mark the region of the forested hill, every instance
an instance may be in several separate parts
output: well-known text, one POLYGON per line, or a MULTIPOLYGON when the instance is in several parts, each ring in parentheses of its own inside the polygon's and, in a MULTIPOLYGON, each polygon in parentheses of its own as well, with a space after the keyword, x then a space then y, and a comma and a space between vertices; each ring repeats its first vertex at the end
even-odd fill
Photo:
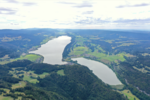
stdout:
POLYGON ((0 58, 5 56, 6 55, 11 58, 15 58, 20 57, 21 54, 23 53, 27 53, 29 49, 33 49, 37 46, 40 46, 42 42, 43 43, 48 42, 46 41, 42 41, 44 40, 48 40, 50 36, 56 36, 58 35, 54 34, 58 32, 58 30, 52 29, 28 29, 16 30, 12 30, 6 29, 4 30, 0 30, 0 58))
POLYGON ((26 100, 30 99, 37 100, 124 100, 127 98, 130 100, 150 100, 150 62, 150 31, 129 31, 95 30, 68 30, 46 29, 25 29, 23 30, 0 30, 0 95, 0 99, 5 100, 15 98, 26 100), (65 34, 72 37, 71 43, 66 46, 63 53, 63 60, 70 63, 67 65, 51 65, 42 63, 43 59, 42 55, 31 54, 27 53, 31 50, 34 50, 51 39, 65 34), (115 86, 110 86, 105 84, 92 73, 87 67, 79 65, 75 62, 70 59, 76 57, 83 57, 100 62, 105 64, 114 71, 118 78, 123 84, 115 86), (22 60, 27 59, 29 60, 22 60))
POLYGON ((139 100, 149 100, 150 98, 150 87, 149 89, 150 83, 150 53, 150 31, 132 31, 118 30, 120 31, 112 30, 88 30, 84 29, 82 30, 65 30, 72 38, 72 39, 71 43, 67 45, 63 53, 64 60, 68 61, 72 61, 69 59, 76 57, 83 57, 101 62, 107 65, 115 72, 117 76, 120 80, 125 86, 123 90, 119 91, 122 93, 132 100, 134 99, 139 100), (135 95, 131 97, 131 94, 135 95))
POLYGON ((15 99, 19 98, 23 100, 31 100, 29 99, 36 100, 126 100, 125 97, 117 92, 113 91, 109 86, 104 83, 93 74, 91 70, 84 66, 78 65, 54 65, 35 63, 31 62, 27 60, 19 60, 5 65, 1 65, 0 68, 0 98, 3 94, 4 98, 6 97, 15 98, 15 99))

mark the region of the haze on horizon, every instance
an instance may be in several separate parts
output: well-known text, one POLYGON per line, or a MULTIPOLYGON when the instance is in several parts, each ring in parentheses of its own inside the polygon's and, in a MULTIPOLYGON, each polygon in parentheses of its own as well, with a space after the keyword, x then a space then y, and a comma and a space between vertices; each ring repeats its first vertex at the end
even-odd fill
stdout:
POLYGON ((58 28, 79 29, 134 29, 149 30, 150 28, 150 1, 148 0, 110 0, 77 0, 70 0, 66 1, 62 0, 0 0, 0 29, 14 29, 35 28, 58 28))

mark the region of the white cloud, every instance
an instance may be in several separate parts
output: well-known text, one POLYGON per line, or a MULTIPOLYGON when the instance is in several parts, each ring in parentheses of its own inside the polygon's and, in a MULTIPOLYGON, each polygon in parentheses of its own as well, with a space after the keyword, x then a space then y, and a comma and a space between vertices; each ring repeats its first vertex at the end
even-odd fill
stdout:
POLYGON ((1 29, 6 28, 31 28, 35 27, 50 28, 100 28, 104 29, 121 28, 134 28, 139 27, 142 29, 146 29, 150 26, 149 22, 144 21, 140 21, 145 19, 150 20, 150 1, 148 0, 117 0, 113 1, 107 0, 88 0, 84 1, 80 0, 67 0, 69 1, 56 0, 14 0, 10 2, 10 0, 0 0, 0 27, 1 29), (11 13, 1 8, 9 9, 16 12, 11 13), (136 23, 136 25, 130 24, 132 23, 136 23))

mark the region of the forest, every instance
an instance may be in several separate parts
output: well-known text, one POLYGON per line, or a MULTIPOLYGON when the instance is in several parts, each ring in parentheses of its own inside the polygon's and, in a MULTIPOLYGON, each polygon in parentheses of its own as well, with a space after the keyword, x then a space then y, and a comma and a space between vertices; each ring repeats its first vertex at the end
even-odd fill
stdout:
POLYGON ((150 36, 150 32, 144 31, 118 31, 98 30, 67 30, 65 31, 74 36, 71 37, 73 37, 72 42, 67 46, 66 47, 64 51, 64 54, 69 54, 64 56, 66 57, 64 58, 68 59, 72 57, 83 57, 94 60, 104 63, 110 67, 116 74, 120 81, 125 85, 124 89, 128 89, 141 100, 149 100, 150 98, 149 96, 150 92, 149 88, 150 72, 150 49, 150 39, 149 41, 150 36))
POLYGON ((110 86, 104 83, 93 74, 87 67, 79 65, 71 65, 73 66, 65 65, 59 65, 61 66, 56 65, 44 64, 40 64, 34 63, 28 60, 20 60, 0 66, 0 86, 1 90, 0 93, 4 96, 9 96, 15 99, 16 99, 20 97, 24 100, 30 99, 35 100, 86 100, 111 100, 126 100, 126 98, 122 95, 112 90, 110 86), (27 71, 34 71, 35 74, 41 74, 45 72, 50 73, 43 78, 37 77, 33 77, 29 76, 32 78, 35 78, 39 81, 35 83, 34 84, 24 80, 24 78, 13 77, 14 74, 18 74, 16 75, 19 76, 23 73, 21 73, 22 70, 27 71), (26 81, 26 85, 22 87, 13 88, 13 85, 18 83, 21 81, 26 81), (10 75, 10 71, 14 70, 14 68, 16 73, 10 75), (64 74, 63 75, 56 72, 61 71, 59 70, 63 70, 64 74), (6 92, 5 89, 9 90, 9 92, 6 92))
POLYGON ((57 32, 57 30, 51 29, 35 29, 33 30, 29 29, 15 30, 3 29, 5 30, 0 30, 0 57, 5 57, 3 56, 7 55, 11 58, 15 58, 19 57, 22 53, 27 53, 29 49, 30 49, 34 46, 38 46, 42 45, 40 43, 45 39, 50 36, 55 36, 55 32, 57 32))
POLYGON ((150 60, 150 31, 135 31, 127 30, 129 31, 113 30, 83 30, 66 29, 62 30, 56 29, 23 29, 21 30, 0 30, 0 99, 10 99, 14 98, 16 100, 81 100, 144 100, 150 100, 150 60), (72 38, 71 42, 66 46, 62 55, 64 61, 71 63, 67 65, 53 65, 42 63, 44 58, 39 55, 28 54, 29 51, 36 49, 53 38, 66 34, 72 38), (85 66, 80 65, 76 62, 71 60, 72 57, 83 57, 100 62, 105 64, 114 71, 119 80, 123 83, 121 87, 117 86, 111 86, 103 82, 96 76, 85 66), (133 99, 124 92, 129 91, 134 95, 133 99))

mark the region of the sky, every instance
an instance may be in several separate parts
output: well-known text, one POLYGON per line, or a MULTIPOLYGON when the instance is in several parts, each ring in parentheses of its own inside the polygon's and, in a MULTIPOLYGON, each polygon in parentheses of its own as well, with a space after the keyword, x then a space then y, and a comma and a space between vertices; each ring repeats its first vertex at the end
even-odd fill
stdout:
POLYGON ((15 29, 36 28, 58 28, 77 29, 133 29, 150 30, 150 0, 0 0, 0 29, 15 29))

